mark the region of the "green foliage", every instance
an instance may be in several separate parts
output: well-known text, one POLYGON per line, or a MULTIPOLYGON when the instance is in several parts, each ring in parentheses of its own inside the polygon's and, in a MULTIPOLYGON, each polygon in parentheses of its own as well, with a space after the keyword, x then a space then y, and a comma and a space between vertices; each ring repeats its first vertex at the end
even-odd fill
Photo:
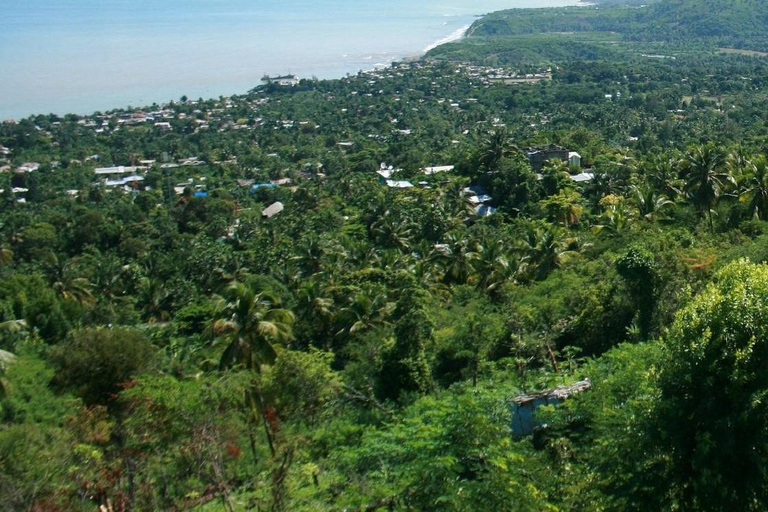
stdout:
POLYGON ((526 450, 512 442, 508 435, 508 413, 505 404, 483 393, 464 393, 439 399, 425 397, 409 407, 402 421, 379 430, 370 431, 364 436, 360 448, 347 454, 344 463, 350 479, 349 506, 393 507, 406 509, 470 510, 549 510, 546 495, 535 485, 535 467, 527 466, 526 450))
POLYGON ((7 173, 0 213, 0 348, 20 355, 0 371, 0 493, 8 510, 168 509, 245 510, 675 510, 764 508, 762 408, 763 269, 733 260, 767 261, 765 148, 768 61, 738 48, 764 49, 763 13, 754 2, 668 0, 633 9, 609 0, 599 7, 504 11, 478 20, 465 40, 434 49, 427 59, 335 80, 305 80, 291 89, 271 83, 242 95, 146 108, 164 112, 173 129, 119 122, 138 110, 114 110, 101 116, 39 116, 0 125, 0 143, 12 149, 7 165, 40 162, 35 173, 7 173), (535 413, 548 424, 532 440, 511 441, 508 400, 515 390, 537 391, 589 376, 593 389, 535 413), (137 190, 113 190, 94 176, 94 167, 154 159, 137 190), (562 161, 550 160, 538 176, 521 148, 553 144, 580 153, 584 181, 562 161), (389 189, 375 173, 382 165, 418 187, 389 189), (260 212, 277 200, 285 208, 267 219, 260 212), (13 187, 29 188, 24 202, 14 201, 13 187), (484 187, 492 199, 475 197, 468 186, 484 187), (426 175, 423 168, 446 165, 455 169, 426 175), (474 200, 498 209, 486 218, 474 200), (188 156, 199 155, 203 165, 182 165, 188 156))
POLYGON ((640 330, 640 334, 643 338, 647 337, 650 331, 653 314, 656 303, 658 274, 653 254, 643 248, 633 247, 616 260, 616 267, 619 274, 627 283, 629 291, 635 302, 638 310, 638 326, 640 330))
POLYGON ((51 349, 49 357, 55 372, 52 382, 59 389, 71 391, 89 405, 113 405, 116 395, 129 384, 131 378, 151 369, 156 360, 156 351, 144 335, 138 331, 122 328, 98 328, 73 331, 65 342, 51 349))
POLYGON ((714 281, 680 312, 666 339, 665 361, 660 381, 659 422, 666 435, 660 439, 660 449, 669 455, 669 488, 679 500, 697 510, 761 510, 767 503, 764 461, 766 457, 766 414, 761 402, 768 389, 768 384, 762 371, 768 356, 765 327, 768 323, 768 268, 742 260, 728 265, 717 274, 714 281))

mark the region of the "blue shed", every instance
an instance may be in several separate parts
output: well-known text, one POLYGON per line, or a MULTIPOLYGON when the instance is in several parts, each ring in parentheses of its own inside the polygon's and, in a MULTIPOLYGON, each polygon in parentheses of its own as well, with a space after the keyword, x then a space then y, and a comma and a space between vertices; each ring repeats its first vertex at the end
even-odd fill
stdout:
POLYGON ((513 436, 517 437, 521 437, 532 434, 535 428, 541 426, 541 423, 536 420, 535 413, 540 406, 560 404, 569 397, 591 388, 590 379, 586 379, 567 386, 562 386, 552 389, 534 394, 520 395, 511 399, 512 419, 511 425, 513 436))

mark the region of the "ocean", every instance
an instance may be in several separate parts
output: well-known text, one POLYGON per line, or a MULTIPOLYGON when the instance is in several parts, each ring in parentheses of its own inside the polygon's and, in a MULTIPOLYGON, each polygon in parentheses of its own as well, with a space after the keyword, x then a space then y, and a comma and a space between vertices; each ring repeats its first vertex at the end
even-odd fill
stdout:
POLYGON ((183 96, 208 98, 245 92, 259 84, 263 75, 295 74, 300 77, 335 78, 421 54, 439 43, 460 37, 478 15, 506 8, 551 7, 577 4, 572 0, 350 0, 3 0, 0 15, 0 119, 19 118, 35 114, 83 114, 129 106, 136 107, 169 101, 183 96))

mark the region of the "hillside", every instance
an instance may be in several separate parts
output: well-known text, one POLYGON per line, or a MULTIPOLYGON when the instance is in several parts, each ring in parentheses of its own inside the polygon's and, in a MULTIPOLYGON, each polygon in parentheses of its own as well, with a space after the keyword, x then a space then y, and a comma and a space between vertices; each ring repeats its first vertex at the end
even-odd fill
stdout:
MULTIPOLYGON (((336 80, 301 80, 292 86, 269 82, 243 95, 173 102, 85 115, 42 115, 0 124, 0 497, 0 511, 300 511, 570 512, 683 510, 692 512, 768 510, 768 197, 768 59, 716 51, 724 36, 680 36, 681 43, 640 39, 642 16, 664 21, 646 27, 646 34, 672 34, 675 16, 685 16, 687 30, 702 34, 725 14, 701 2, 668 2, 645 8, 575 8, 494 14, 473 28, 495 33, 470 37, 429 54, 494 64, 479 65, 433 59, 402 63, 336 80)), ((745 19, 749 3, 726 15, 745 19)))
POLYGON ((733 2, 722 0, 711 1, 697 0, 666 0, 646 6, 620 5, 558 8, 554 9, 508 10, 492 14, 476 22, 468 31, 468 37, 485 38, 515 37, 528 34, 556 34, 561 35, 605 32, 617 34, 624 41, 675 44, 705 43, 714 46, 762 50, 768 49, 768 36, 764 30, 768 20, 768 4, 755 0, 740 0, 733 2))

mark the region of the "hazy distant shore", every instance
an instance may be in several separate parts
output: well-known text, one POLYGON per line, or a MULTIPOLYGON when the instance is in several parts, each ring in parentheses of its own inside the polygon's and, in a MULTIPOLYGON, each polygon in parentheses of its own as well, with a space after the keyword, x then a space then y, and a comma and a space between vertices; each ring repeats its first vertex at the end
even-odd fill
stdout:
POLYGON ((386 67, 393 62, 416 59, 440 45, 461 39, 479 14, 510 8, 549 7, 578 4, 578 0, 444 0, 439 6, 414 4, 407 0, 392 0, 385 9, 372 0, 360 0, 352 10, 335 0, 317 0, 308 13, 307 3, 265 0, 257 6, 250 0, 226 0, 214 3, 201 0, 170 0, 143 10, 139 2, 128 11, 120 10, 117 0, 83 0, 76 10, 67 0, 48 0, 44 3, 14 4, 4 13, 4 29, 0 34, 0 53, 5 53, 4 71, 0 76, 0 119, 19 118, 40 114, 87 114, 131 106, 135 107, 163 103, 180 97, 207 98, 243 93, 258 85, 262 76, 292 74, 302 78, 334 79, 363 70, 386 67), (30 32, 41 36, 29 39, 30 32))

